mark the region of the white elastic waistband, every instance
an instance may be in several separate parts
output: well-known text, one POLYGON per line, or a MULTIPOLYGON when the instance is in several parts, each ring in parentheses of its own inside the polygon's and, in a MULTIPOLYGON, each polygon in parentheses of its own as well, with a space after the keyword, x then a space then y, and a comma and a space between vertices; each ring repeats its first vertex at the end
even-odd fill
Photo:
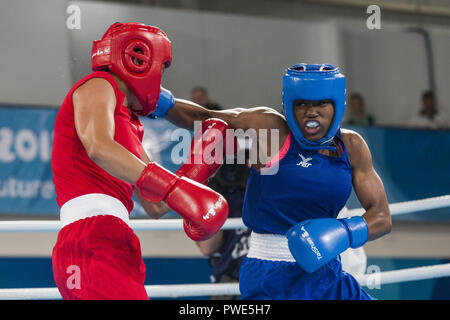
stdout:
POLYGON ((252 232, 250 242, 250 246, 247 258, 255 258, 264 260, 279 261, 296 262, 290 251, 288 245, 288 241, 286 237, 282 235, 272 234, 261 234, 252 232))
POLYGON ((61 207, 60 214, 60 220, 63 227, 76 221, 90 217, 101 215, 109 215, 117 217, 129 225, 129 216, 128 211, 122 203, 122 202, 115 198, 104 194, 92 193, 94 194, 88 194, 69 200, 61 207))

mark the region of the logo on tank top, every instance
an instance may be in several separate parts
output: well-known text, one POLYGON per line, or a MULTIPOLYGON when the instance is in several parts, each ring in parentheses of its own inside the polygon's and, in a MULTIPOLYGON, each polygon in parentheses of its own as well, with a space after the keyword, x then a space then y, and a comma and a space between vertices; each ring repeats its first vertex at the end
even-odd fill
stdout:
POLYGON ((299 152, 299 155, 301 158, 303 160, 298 163, 297 162, 297 166, 301 166, 305 168, 307 168, 313 164, 308 162, 314 158, 310 157, 305 157, 301 154, 299 152))

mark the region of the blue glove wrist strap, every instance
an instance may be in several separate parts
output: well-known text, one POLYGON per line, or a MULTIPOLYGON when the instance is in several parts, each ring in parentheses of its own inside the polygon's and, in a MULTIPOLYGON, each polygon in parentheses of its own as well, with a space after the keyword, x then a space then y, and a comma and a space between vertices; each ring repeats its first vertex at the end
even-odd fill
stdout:
POLYGON ((360 247, 366 243, 368 239, 368 228, 367 224, 364 219, 360 216, 356 216, 344 219, 339 219, 344 225, 348 231, 350 242, 350 248, 356 248, 360 247))
POLYGON ((153 119, 158 118, 164 118, 167 114, 170 109, 174 106, 175 102, 175 100, 172 94, 169 90, 162 88, 161 89, 161 90, 156 109, 152 114, 148 115, 148 117, 153 119))

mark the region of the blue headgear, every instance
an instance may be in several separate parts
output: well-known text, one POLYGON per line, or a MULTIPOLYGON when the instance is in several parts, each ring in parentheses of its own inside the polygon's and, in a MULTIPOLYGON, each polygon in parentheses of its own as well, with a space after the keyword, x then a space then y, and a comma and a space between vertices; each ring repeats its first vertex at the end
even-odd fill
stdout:
POLYGON ((336 148, 330 145, 339 128, 341 122, 344 115, 346 103, 346 81, 344 76, 337 67, 327 64, 310 64, 300 63, 289 68, 283 78, 282 89, 283 110, 289 127, 295 138, 302 148, 308 150, 328 149, 336 151, 336 148), (334 117, 327 133, 324 137, 317 141, 310 141, 303 136, 301 130, 294 113, 294 102, 298 100, 309 100, 313 101, 322 100, 332 100, 334 104, 334 117))

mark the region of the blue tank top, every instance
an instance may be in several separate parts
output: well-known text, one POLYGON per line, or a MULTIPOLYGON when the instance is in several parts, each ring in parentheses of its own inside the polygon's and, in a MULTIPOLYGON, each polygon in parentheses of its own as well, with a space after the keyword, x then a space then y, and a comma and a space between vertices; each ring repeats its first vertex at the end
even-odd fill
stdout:
MULTIPOLYGON (((258 233, 285 234, 291 226, 305 220, 315 218, 335 218, 346 203, 352 190, 352 171, 344 144, 341 139, 340 129, 334 140, 339 151, 339 157, 326 156, 315 151, 307 151, 300 148, 295 139, 291 139, 290 134, 280 152, 278 164, 278 170, 276 174, 262 174, 252 168, 247 184, 243 208, 243 221, 247 227, 258 233)), ((276 165, 271 165, 271 168, 276 169, 276 165)))

